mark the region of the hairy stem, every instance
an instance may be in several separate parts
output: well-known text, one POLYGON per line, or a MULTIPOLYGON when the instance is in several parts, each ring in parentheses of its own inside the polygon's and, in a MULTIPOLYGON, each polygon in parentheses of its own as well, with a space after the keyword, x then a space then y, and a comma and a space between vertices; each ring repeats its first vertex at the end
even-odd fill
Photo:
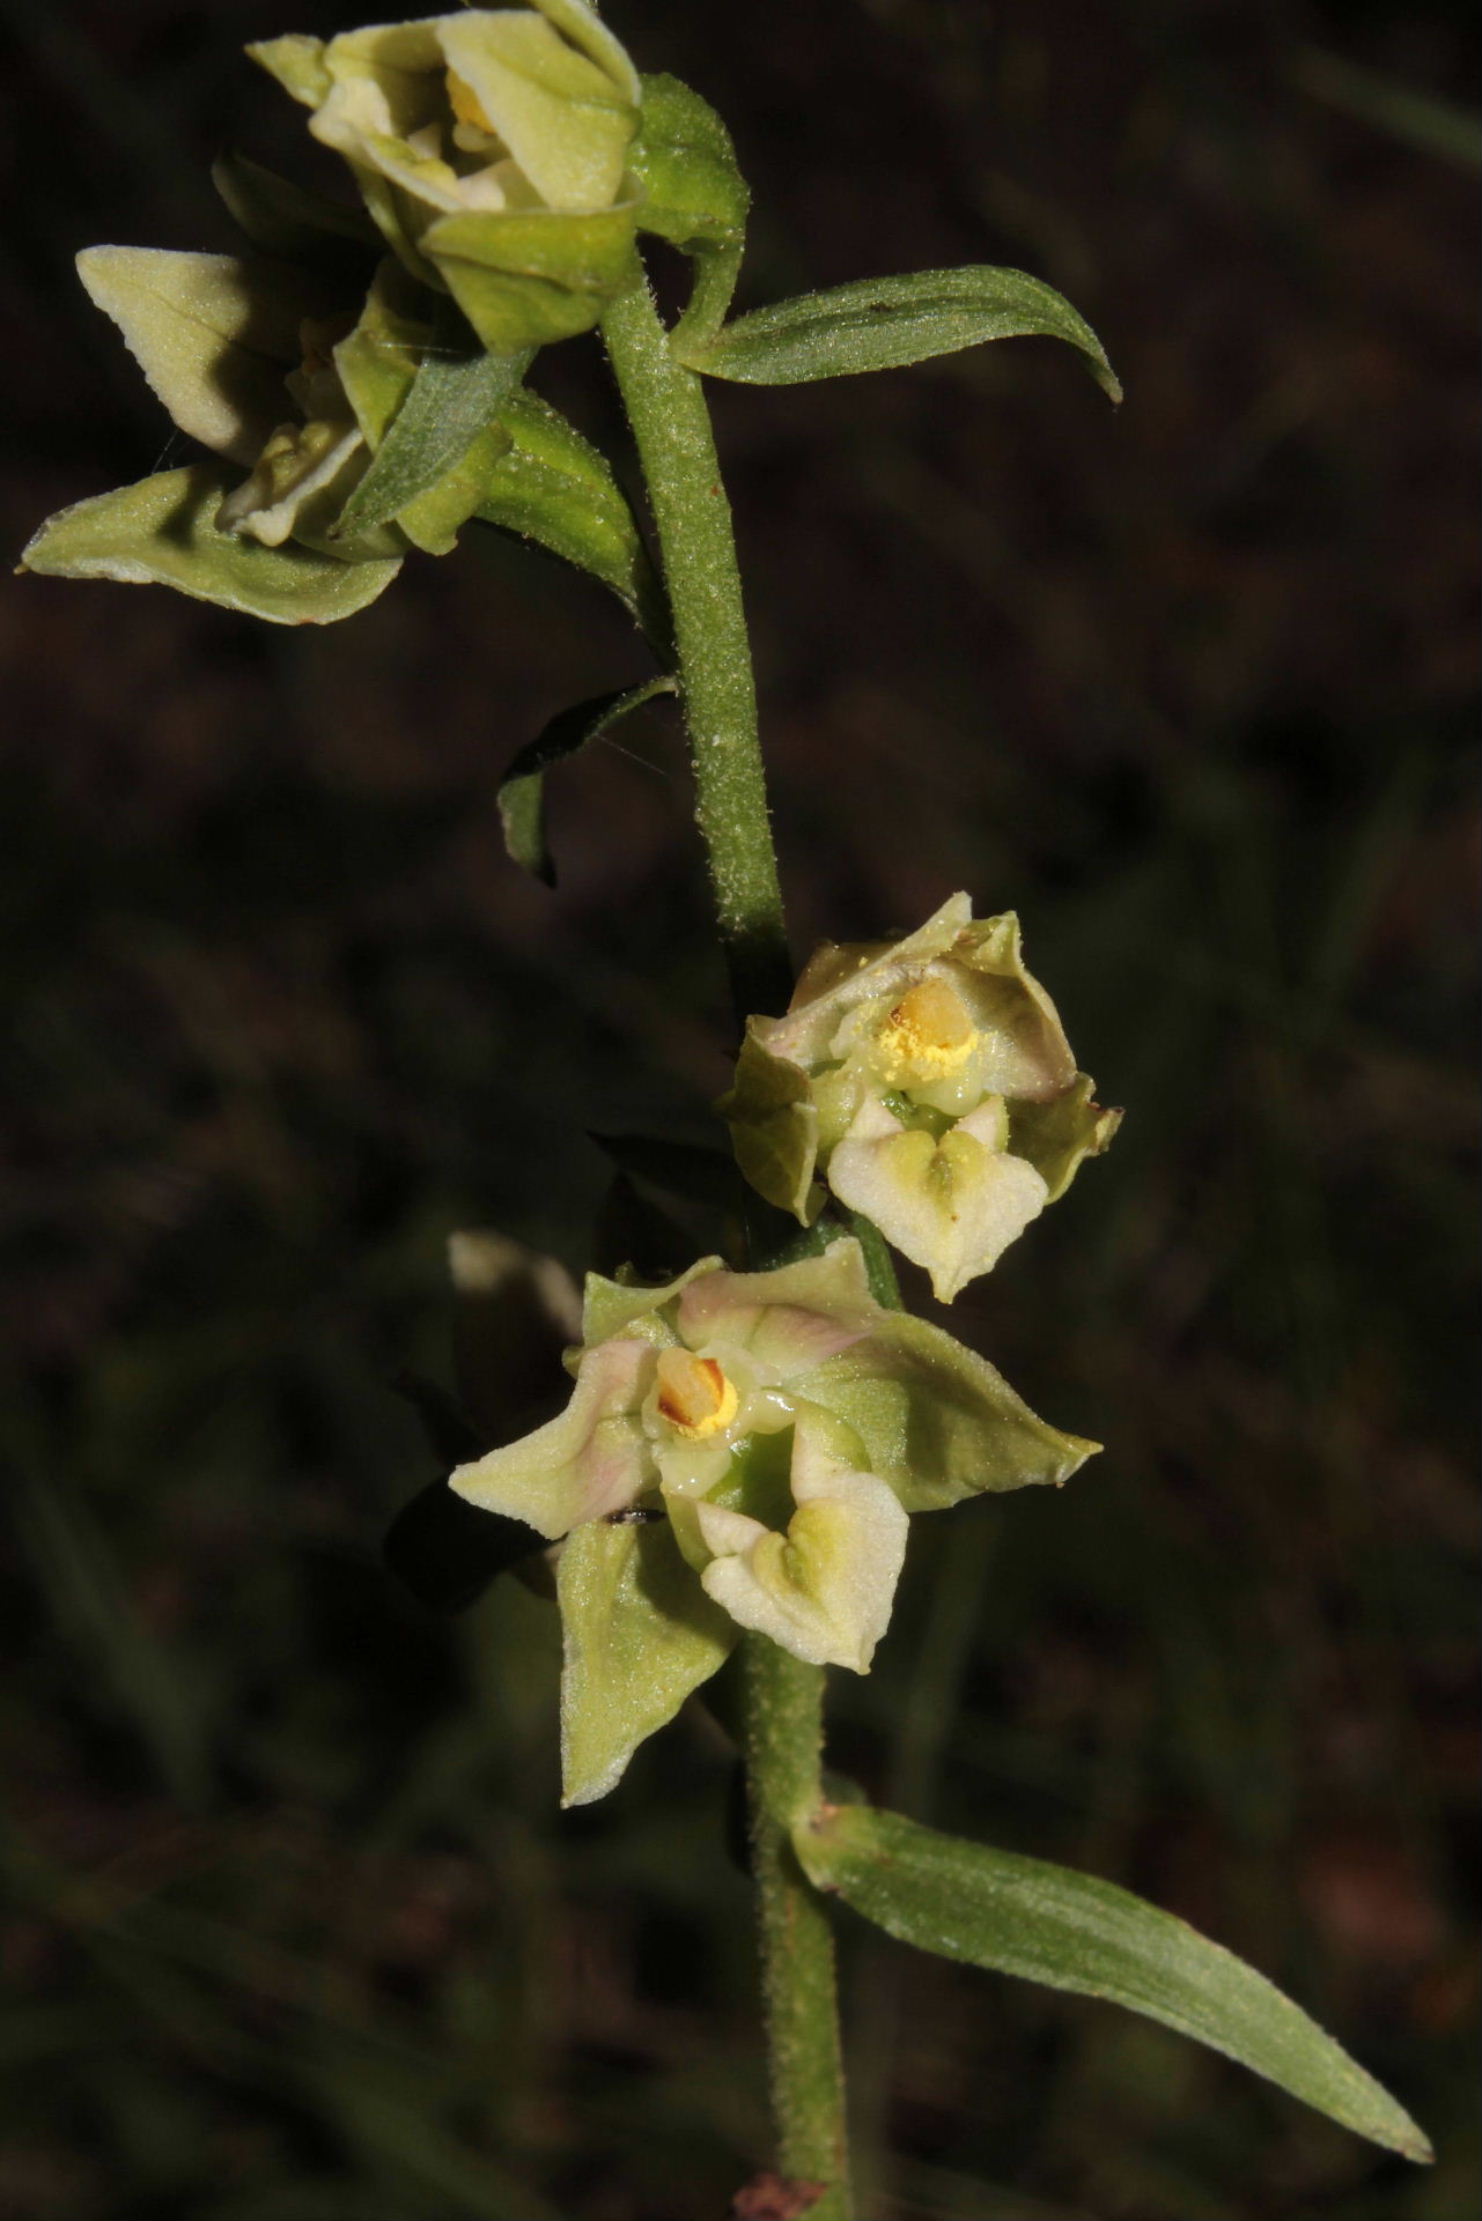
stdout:
POLYGON ((765 1637, 753 1634, 743 1638, 745 1729, 753 1871, 758 1897, 771 2091, 781 2170, 787 2178, 822 2186, 822 2196, 806 2209, 810 2221, 851 2221, 844 2083, 837 2008, 834 1939, 826 1903, 803 1876, 790 1844, 790 1827, 822 1802, 820 1775, 824 1670, 797 1660, 765 1637))
MULTIPOLYGON (((730 517, 700 378, 675 361, 645 279, 606 312, 602 332, 636 440, 658 534, 663 573, 673 613, 678 667, 694 769, 697 810, 738 1017, 785 1008, 791 974, 757 727, 755 689, 730 517)), ((824 1670, 800 1662, 766 1638, 749 1634, 743 1642, 746 1763, 773 2108, 783 2175, 820 2187, 809 2221, 851 2221, 844 2094, 833 1937, 827 1905, 802 1874, 790 1845, 790 1827, 819 1804, 824 1670)))
POLYGON ((610 306, 601 329, 634 434, 658 533, 663 573, 673 613, 678 667, 693 761, 698 821, 706 849, 723 948, 740 1017, 784 1009, 792 981, 757 727, 755 688, 730 516, 700 377, 675 362, 646 281, 642 280, 610 306))

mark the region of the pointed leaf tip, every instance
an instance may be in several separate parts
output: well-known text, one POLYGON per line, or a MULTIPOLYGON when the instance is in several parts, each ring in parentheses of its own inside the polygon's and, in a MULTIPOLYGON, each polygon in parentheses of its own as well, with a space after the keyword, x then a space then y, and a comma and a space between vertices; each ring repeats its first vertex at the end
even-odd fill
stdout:
POLYGON ((1029 336, 1056 336, 1079 349, 1112 402, 1119 403, 1123 392, 1098 337, 1076 310, 1054 288, 1022 272, 986 266, 966 266, 857 282, 774 304, 736 320, 703 346, 677 349, 689 369, 742 383, 787 384, 905 366, 996 339, 1029 336))
POLYGON ((828 1806, 793 1833, 797 1855, 815 1886, 838 1894, 860 1914, 905 1943, 960 1961, 1121 2004, 1225 2054, 1360 2135, 1419 2164, 1434 2158, 1429 2140, 1401 2106, 1300 2008, 1255 1970, 1175 1917, 1099 1878, 942 1834, 890 1812, 828 1806))

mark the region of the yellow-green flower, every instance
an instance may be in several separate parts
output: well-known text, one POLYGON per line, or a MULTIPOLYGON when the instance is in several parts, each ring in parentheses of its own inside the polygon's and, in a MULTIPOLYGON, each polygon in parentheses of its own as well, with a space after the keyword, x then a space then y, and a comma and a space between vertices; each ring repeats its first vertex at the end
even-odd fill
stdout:
POLYGON ((413 276, 452 293, 487 347, 507 353, 587 329, 631 275, 636 203, 625 166, 640 114, 641 82, 623 48, 583 0, 537 0, 536 8, 470 9, 430 19, 363 28, 326 41, 293 34, 248 49, 312 114, 309 130, 348 161, 372 217, 413 276))
POLYGON ((567 1802, 597 1798, 616 1782, 634 1748, 722 1663, 743 1628, 765 1635, 802 1660, 866 1671, 886 1626, 903 1558, 909 1512, 940 1508, 979 1492, 1066 1479, 1096 1447, 1041 1422, 986 1362, 928 1323, 881 1307, 872 1299, 858 1242, 845 1238, 820 1255, 768 1272, 741 1275, 708 1258, 662 1288, 637 1288, 591 1276, 586 1289, 582 1346, 569 1356, 576 1384, 566 1409, 534 1432, 454 1470, 450 1485, 473 1505, 525 1522, 560 1546, 557 1580, 564 1627, 563 1744, 567 1802))
POLYGON ((47 521, 23 555, 24 566, 36 571, 169 584, 191 595, 279 622, 329 621, 366 605, 394 576, 411 540, 397 523, 341 539, 331 529, 415 371, 430 328, 399 314, 382 281, 359 301, 345 280, 256 258, 99 245, 78 256, 78 271, 93 302, 113 320, 177 428, 216 456, 79 503, 47 521))
POLYGON ((947 1302, 994 1263, 1046 1204, 1064 1192, 1082 1159, 1107 1147, 1121 1115, 1094 1104, 1091 1081, 1079 1072, 1052 1001, 1023 964, 1017 918, 1012 913, 974 922, 968 896, 955 895, 917 932, 893 944, 825 944, 807 965, 785 1017, 750 1020, 733 1089, 722 1103, 742 1172, 765 1197, 806 1223, 822 1208, 824 1182, 841 1203, 871 1219, 895 1246, 929 1271, 937 1298, 947 1302))

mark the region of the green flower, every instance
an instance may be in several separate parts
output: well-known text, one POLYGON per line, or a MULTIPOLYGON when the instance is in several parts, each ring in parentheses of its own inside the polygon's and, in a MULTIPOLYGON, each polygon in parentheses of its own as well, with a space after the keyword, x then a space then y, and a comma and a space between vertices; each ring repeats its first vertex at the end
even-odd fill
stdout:
POLYGON ((369 462, 387 418, 412 381, 429 330, 400 311, 379 279, 358 317, 343 282, 276 264, 231 256, 103 246, 79 255, 78 270, 90 297, 118 326, 153 390, 180 430, 219 457, 87 500, 47 521, 23 556, 25 567, 41 572, 167 583, 196 597, 282 622, 327 621, 364 606, 394 578, 410 538, 396 523, 344 540, 333 537, 334 521, 369 462))
POLYGON ((565 1640, 562 1711, 565 1801, 580 1804, 607 1792, 636 1748, 722 1663, 743 1628, 764 1634, 801 1659, 865 1672, 890 1616, 910 1512, 941 1508, 975 1493, 1067 1479, 1097 1446, 1054 1430, 1026 1407, 988 1363, 925 1322, 882 1308, 871 1298, 859 1243, 846 1238, 818 1256, 766 1273, 738 1274, 707 1258, 663 1288, 637 1288, 591 1276, 586 1290, 583 1345, 570 1356, 576 1386, 565 1411, 532 1433, 455 1470, 450 1485, 467 1500, 562 1542, 557 1577, 565 1640))
POLYGON ((487 348, 509 353, 586 330, 634 273, 635 197, 627 176, 627 155, 638 124, 641 83, 625 52, 583 0, 538 0, 538 8, 470 9, 432 19, 368 27, 328 40, 292 34, 248 49, 313 114, 309 130, 348 161, 372 217, 411 275, 452 294, 487 348))
POLYGON ((41 572, 169 584, 193 596, 280 622, 327 622, 365 606, 391 581, 410 547, 447 553, 461 524, 485 505, 495 469, 512 439, 497 415, 478 428, 369 524, 353 526, 344 514, 436 344, 437 300, 387 257, 367 290, 357 262, 337 275, 258 258, 101 246, 78 256, 79 275, 93 302, 112 318, 178 430, 215 452, 217 462, 190 465, 88 500, 47 521, 25 552, 22 566, 41 572))
POLYGON ((950 1302, 969 1280, 988 1270, 1045 1205, 1063 1193, 1083 1158, 1106 1148, 1121 1117, 1092 1101, 1093 1083, 1077 1069, 1053 1003, 1023 964, 1017 918, 1011 913, 974 923, 968 896, 959 893, 915 933, 893 944, 824 944, 809 962, 784 1018, 750 1020, 733 1089, 721 1102, 742 1172, 763 1196, 807 1223, 822 1207, 825 1183, 842 1204, 865 1215, 908 1257, 928 1270, 938 1299, 950 1302))

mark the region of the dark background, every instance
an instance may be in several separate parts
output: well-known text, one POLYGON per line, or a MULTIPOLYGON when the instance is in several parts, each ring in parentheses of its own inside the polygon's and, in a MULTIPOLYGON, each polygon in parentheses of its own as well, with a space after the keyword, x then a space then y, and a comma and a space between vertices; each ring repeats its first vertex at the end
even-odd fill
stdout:
MULTIPOLYGON (((1286 1984, 1403 2097, 1441 2147, 1433 2172, 1389 2161, 1215 2058, 1126 2016, 847 1938, 856 2115, 876 2221, 1468 2221, 1477 2211, 1470 2041, 1477 2000, 1469 1073, 1459 1031, 1471 990, 1474 40, 1460 6, 921 0, 611 1, 639 63, 690 79, 729 117, 758 200, 743 301, 902 267, 1005 261, 1060 285, 1100 329, 1129 393, 1114 415, 1070 352, 1036 341, 820 388, 714 390, 737 511, 795 944, 909 927, 959 885, 987 912, 1015 904, 1083 1062, 1129 1114, 1118 1146, 952 1315, 1046 1414, 1109 1445, 1077 1483, 920 1522, 894 1628, 868 1681, 834 1675, 838 1762, 915 1816, 1110 1875, 1186 1915, 1286 1984)), ((704 2221, 767 2151, 746 1891, 722 1845, 730 1761, 717 1731, 687 1716, 591 1814, 557 1814, 552 1619, 511 1581, 453 1624, 423 1614, 382 1573, 379 1534, 437 1463, 390 1381, 403 1365, 447 1379, 446 1233, 492 1223, 583 1266, 607 1175, 588 1128, 697 1135, 726 1070, 726 1022, 678 740, 662 709, 556 779, 554 897, 503 859, 494 800, 500 768, 557 708, 643 673, 643 656, 596 586, 475 530, 451 560, 415 559, 375 612, 321 633, 260 628, 155 589, 8 581, 3 594, 8 1310, 4 1881, 0 2212, 10 2221, 704 2221)), ((230 245, 204 173, 223 142, 320 175, 298 113, 236 51, 249 36, 350 26, 354 9, 6 0, 7 548, 52 509, 181 455, 121 345, 70 277, 82 244, 230 245)), ((544 358, 539 379, 604 439, 619 433, 592 342, 544 358)))

